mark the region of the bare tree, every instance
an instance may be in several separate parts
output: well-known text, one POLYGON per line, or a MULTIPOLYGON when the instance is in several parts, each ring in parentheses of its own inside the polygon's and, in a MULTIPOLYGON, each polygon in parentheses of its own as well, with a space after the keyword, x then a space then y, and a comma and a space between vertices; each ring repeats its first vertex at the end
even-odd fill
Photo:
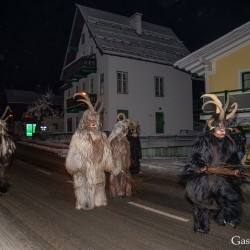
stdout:
POLYGON ((54 104, 53 101, 54 99, 54 95, 52 91, 51 90, 47 90, 45 94, 41 96, 38 100, 28 105, 27 111, 25 112, 24 116, 28 116, 27 115, 33 119, 36 123, 38 125, 37 128, 38 130, 40 127, 40 125, 44 117, 45 118, 58 118, 62 117, 62 113, 61 110, 58 110, 53 108, 54 104))

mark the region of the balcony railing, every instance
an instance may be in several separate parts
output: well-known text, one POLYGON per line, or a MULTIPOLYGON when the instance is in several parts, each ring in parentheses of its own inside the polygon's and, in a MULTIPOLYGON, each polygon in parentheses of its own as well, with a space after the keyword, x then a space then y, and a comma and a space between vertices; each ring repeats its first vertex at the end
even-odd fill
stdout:
MULTIPOLYGON (((210 94, 216 94, 216 95, 221 102, 222 104, 223 107, 229 97, 229 107, 235 102, 239 103, 238 104, 238 109, 237 111, 238 113, 243 112, 250 112, 250 88, 246 89, 228 90, 227 90, 219 92, 214 92, 210 94)), ((211 113, 215 111, 215 107, 213 104, 209 104, 205 106, 203 110, 204 113, 211 113)), ((203 99, 203 103, 209 100, 211 100, 211 98, 205 97, 203 99)))
POLYGON ((78 81, 79 79, 87 77, 87 75, 91 73, 95 73, 97 69, 96 63, 96 59, 95 55, 91 55, 89 56, 84 56, 73 62, 64 68, 64 70, 62 78, 65 81, 72 81, 70 82, 78 81))

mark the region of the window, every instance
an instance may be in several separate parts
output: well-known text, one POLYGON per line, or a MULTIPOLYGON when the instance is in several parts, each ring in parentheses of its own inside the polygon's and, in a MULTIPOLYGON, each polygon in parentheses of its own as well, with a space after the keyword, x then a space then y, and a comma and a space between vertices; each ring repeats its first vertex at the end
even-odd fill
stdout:
POLYGON ((75 92, 78 93, 79 92, 79 88, 77 84, 75 87, 75 92))
POLYGON ((243 72, 242 75, 242 89, 250 89, 250 72, 243 72))
POLYGON ((72 118, 67 118, 67 132, 72 132, 72 118))
POLYGON ((83 82, 82 85, 82 91, 85 91, 86 89, 85 82, 83 82))
POLYGON ((127 94, 128 92, 128 73, 126 72, 122 72, 118 71, 117 74, 117 93, 120 94, 127 94))
POLYGON ((155 92, 155 96, 158 97, 163 97, 164 95, 164 78, 159 76, 155 76, 154 80, 155 92))
POLYGON ((164 113, 162 112, 157 112, 155 113, 156 125, 156 132, 157 134, 162 133, 164 133, 164 113))
POLYGON ((81 44, 84 44, 85 42, 85 33, 83 33, 81 39, 81 44))
POLYGON ((104 73, 100 74, 100 95, 103 95, 104 93, 104 73))
POLYGON ((79 122, 79 118, 80 117, 76 116, 76 121, 75 119, 76 127, 77 128, 78 128, 79 122))
POLYGON ((92 44, 89 48, 89 54, 92 55, 93 55, 94 51, 94 48, 92 44))
POLYGON ((89 90, 90 94, 93 94, 94 92, 94 83, 93 79, 90 79, 90 83, 89 90))

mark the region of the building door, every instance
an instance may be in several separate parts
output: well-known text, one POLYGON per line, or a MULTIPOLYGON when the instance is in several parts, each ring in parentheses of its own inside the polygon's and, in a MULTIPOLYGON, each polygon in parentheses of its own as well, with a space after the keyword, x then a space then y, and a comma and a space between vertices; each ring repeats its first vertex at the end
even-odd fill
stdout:
POLYGON ((67 118, 67 132, 72 132, 72 118, 67 118))
POLYGON ((156 133, 164 133, 164 113, 162 112, 157 112, 155 113, 156 121, 156 133))

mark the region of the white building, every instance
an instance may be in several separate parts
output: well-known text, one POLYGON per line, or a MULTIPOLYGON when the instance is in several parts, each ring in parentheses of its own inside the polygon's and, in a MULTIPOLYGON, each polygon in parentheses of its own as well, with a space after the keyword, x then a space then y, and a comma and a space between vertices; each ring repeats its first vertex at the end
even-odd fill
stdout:
POLYGON ((76 5, 76 11, 61 77, 63 82, 65 114, 65 126, 67 133, 75 130, 82 115, 84 108, 83 104, 75 101, 72 97, 76 92, 85 91, 89 92, 93 102, 97 99, 103 101, 104 107, 102 122, 104 131, 111 131, 119 113, 123 113, 129 118, 139 122, 141 129, 141 135, 170 135, 177 134, 182 130, 193 130, 192 103, 192 86, 190 75, 173 67, 175 62, 190 53, 170 28, 163 27, 142 21, 142 15, 137 13, 130 18, 123 16, 94 9, 87 7, 76 5))

